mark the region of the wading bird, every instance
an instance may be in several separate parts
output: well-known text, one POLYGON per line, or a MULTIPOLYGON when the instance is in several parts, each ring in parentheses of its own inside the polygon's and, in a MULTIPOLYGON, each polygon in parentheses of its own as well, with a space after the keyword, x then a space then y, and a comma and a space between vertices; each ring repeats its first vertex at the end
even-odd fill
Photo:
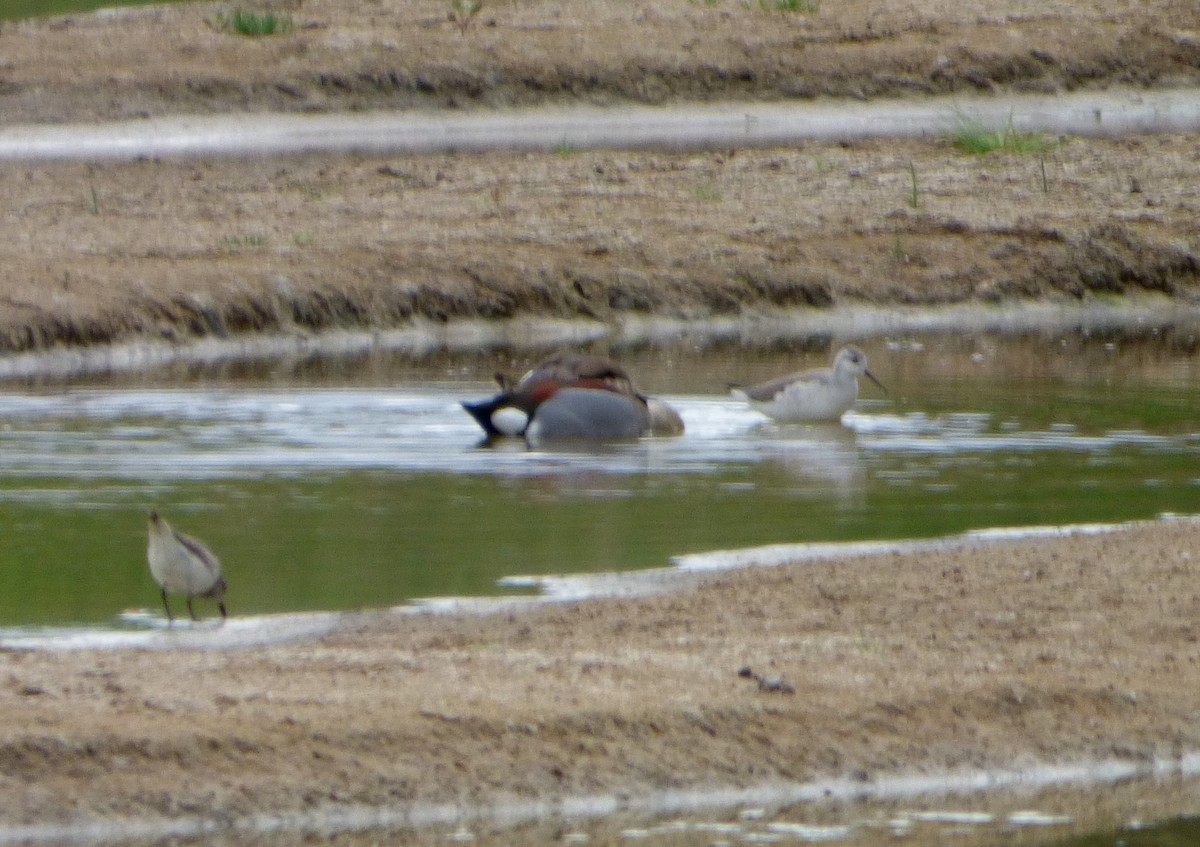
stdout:
POLYGON ((748 388, 730 386, 733 397, 746 401, 754 409, 779 422, 838 420, 855 402, 859 394, 858 376, 866 376, 886 393, 886 389, 869 371, 865 354, 856 347, 847 346, 838 351, 830 368, 815 369, 782 377, 748 388))
POLYGON ((174 620, 168 599, 168 592, 186 594, 188 612, 194 621, 198 619, 193 608, 193 598, 206 597, 216 601, 223 621, 227 616, 224 598, 227 587, 217 558, 206 546, 196 539, 175 531, 155 510, 149 514, 147 560, 151 574, 160 587, 163 604, 169 621, 174 620))

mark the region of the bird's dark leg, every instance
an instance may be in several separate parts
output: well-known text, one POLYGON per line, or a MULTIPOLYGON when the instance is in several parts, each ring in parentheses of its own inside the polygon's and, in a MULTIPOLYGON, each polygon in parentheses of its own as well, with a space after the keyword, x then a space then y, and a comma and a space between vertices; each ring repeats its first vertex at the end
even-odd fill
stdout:
POLYGON ((226 620, 227 616, 226 607, 223 601, 219 601, 218 606, 222 620, 226 620))
POLYGON ((169 623, 174 622, 173 614, 169 605, 166 589, 164 587, 161 591, 162 600, 169 623))
POLYGON ((193 606, 193 599, 191 595, 188 595, 187 602, 187 607, 193 621, 199 621, 199 619, 194 611, 193 606))

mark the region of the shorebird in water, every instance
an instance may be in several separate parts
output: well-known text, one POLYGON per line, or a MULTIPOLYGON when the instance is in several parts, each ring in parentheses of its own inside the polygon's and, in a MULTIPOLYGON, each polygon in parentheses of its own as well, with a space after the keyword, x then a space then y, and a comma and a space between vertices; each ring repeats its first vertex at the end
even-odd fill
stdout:
POLYGON ((203 543, 191 537, 175 531, 155 510, 149 514, 147 560, 151 574, 160 587, 163 604, 169 621, 174 620, 168 599, 168 592, 186 594, 187 607, 193 621, 198 620, 192 604, 195 597, 206 597, 216 601, 223 621, 227 616, 224 598, 227 587, 217 558, 203 543))
POLYGON ((859 394, 858 376, 866 376, 886 393, 886 389, 869 370, 865 354, 856 347, 847 346, 838 351, 831 367, 802 372, 782 377, 748 388, 730 386, 733 397, 746 401, 750 406, 777 421, 784 422, 838 420, 855 402, 859 394))

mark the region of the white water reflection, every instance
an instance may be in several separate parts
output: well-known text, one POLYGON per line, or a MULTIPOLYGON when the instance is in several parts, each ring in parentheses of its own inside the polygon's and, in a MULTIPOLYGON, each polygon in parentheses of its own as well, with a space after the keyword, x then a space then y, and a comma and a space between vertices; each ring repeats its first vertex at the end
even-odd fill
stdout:
POLYGON ((7 476, 59 474, 152 480, 206 479, 358 469, 515 475, 586 469, 612 474, 645 472, 650 461, 655 470, 686 473, 710 471, 716 462, 752 459, 753 445, 736 443, 732 438, 750 428, 759 418, 731 404, 700 397, 669 398, 688 420, 689 435, 682 439, 651 439, 589 451, 531 451, 516 441, 499 449, 477 449, 482 433, 458 405, 460 400, 488 391, 473 385, 464 389, 210 391, 81 391, 50 395, 5 395, 0 402, 0 413, 6 422, 0 440, 7 476))
POLYGON ((886 776, 873 780, 838 779, 806 783, 776 783, 751 786, 504 801, 494 805, 415 805, 369 806, 327 801, 285 816, 263 812, 219 825, 199 814, 0 826, 0 843, 83 842, 139 843, 174 838, 218 838, 222 844, 277 844, 318 837, 352 845, 407 842, 505 844, 632 844, 710 847, 717 844, 792 843, 830 843, 858 847, 881 847, 901 841, 925 844, 1049 844, 1098 826, 1144 829, 1143 814, 1159 820, 1191 807, 1196 785, 1194 761, 1185 759, 1138 764, 1114 760, 1031 766, 1019 771, 966 771, 886 776), (1098 789, 1110 795, 1104 804, 1094 802, 1098 789))
POLYGON ((272 645, 317 638, 331 633, 350 619, 347 613, 300 613, 238 617, 224 621, 213 619, 196 622, 185 620, 170 622, 163 616, 143 610, 130 610, 120 616, 123 627, 35 627, 0 629, 0 644, 4 649, 85 650, 223 650, 272 645))
POLYGON ((1147 433, 1139 430, 1112 430, 1100 435, 1082 435, 1074 424, 1053 424, 1043 430, 1021 430, 1019 423, 1008 421, 997 428, 991 415, 979 413, 960 413, 931 418, 922 413, 903 415, 849 413, 845 421, 858 435, 858 444, 866 449, 932 454, 948 454, 1004 451, 1057 450, 1096 452, 1124 446, 1179 448, 1191 440, 1190 436, 1172 437, 1147 433))
MULTIPOLYGON (((0 398, 2 475, 12 477, 60 476, 172 482, 371 469, 458 474, 537 475, 587 471, 609 475, 706 473, 723 466, 771 462, 798 481, 820 484, 845 493, 861 485, 867 455, 897 453, 929 457, 1064 449, 1096 454, 1122 447, 1194 451, 1198 437, 1157 435, 1135 429, 1087 435, 1068 423, 1027 431, 1011 420, 998 424, 989 413, 960 412, 933 417, 919 411, 901 415, 870 407, 846 414, 842 425, 777 425, 727 399, 701 396, 664 397, 680 411, 688 429, 682 437, 650 439, 588 451, 529 450, 517 441, 498 449, 479 449, 480 431, 459 406, 459 400, 486 393, 485 387, 460 388, 212 390, 83 390, 49 394, 7 394, 0 398)), ((63 493, 30 489, 25 496, 59 498, 63 493)))

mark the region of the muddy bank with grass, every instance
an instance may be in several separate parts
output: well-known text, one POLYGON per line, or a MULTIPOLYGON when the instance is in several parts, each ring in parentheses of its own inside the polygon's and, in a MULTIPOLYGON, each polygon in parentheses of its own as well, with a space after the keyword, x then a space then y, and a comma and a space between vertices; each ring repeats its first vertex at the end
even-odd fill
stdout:
POLYGON ((949 6, 929 0, 846 0, 842 2, 755 0, 672 1, 601 4, 578 0, 485 0, 478 14, 457 22, 449 0, 414 0, 401 5, 365 0, 271 0, 254 4, 254 12, 278 17, 281 34, 247 39, 224 25, 239 6, 227 3, 190 3, 29 22, 9 22, 0 27, 0 111, 8 122, 59 122, 208 112, 503 107, 585 102, 601 104, 828 97, 867 98, 1013 90, 1045 93, 1119 85, 1148 86, 1200 85, 1200 26, 1191 0, 1032 3, 1027 0, 969 0, 949 6))
MULTIPOLYGON (((152 160, 103 164, 3 163, 0 170, 6 240, 0 248, 0 351, 12 352, 151 340, 174 342, 266 332, 293 335, 528 317, 592 321, 614 328, 647 318, 728 319, 799 309, 811 314, 864 307, 1049 302, 1068 305, 1154 293, 1192 309, 1200 292, 1196 139, 1183 133, 1110 140, 1036 137, 983 156, 968 154, 943 135, 922 140, 798 143, 779 148, 677 153, 560 150, 549 154, 317 155, 227 160, 152 160)), ((804 13, 753 2, 621 4, 492 2, 461 28, 441 0, 392 7, 379 3, 308 0, 265 5, 288 25, 279 35, 247 39, 222 26, 229 6, 187 3, 0 26, 0 113, 8 124, 234 112, 629 103, 1035 91, 1200 83, 1200 14, 1190 2, 1024 4, 838 3, 804 13)))
POLYGON ((308 156, 243 160, 171 160, 97 164, 7 163, 0 166, 8 238, 0 248, 0 349, 11 352, 145 340, 176 342, 268 332, 294 335, 523 318, 582 320, 614 328, 651 318, 677 320, 748 319, 797 309, 811 316, 864 308, 975 306, 1002 309, 1033 301, 1071 307, 1139 301, 1147 295, 1170 298, 1185 312, 1200 303, 1200 186, 1194 178, 1200 154, 1191 135, 1159 135, 1117 140, 1061 140, 1037 154, 968 155, 947 138, 681 153, 628 151, 406 156, 308 156))

